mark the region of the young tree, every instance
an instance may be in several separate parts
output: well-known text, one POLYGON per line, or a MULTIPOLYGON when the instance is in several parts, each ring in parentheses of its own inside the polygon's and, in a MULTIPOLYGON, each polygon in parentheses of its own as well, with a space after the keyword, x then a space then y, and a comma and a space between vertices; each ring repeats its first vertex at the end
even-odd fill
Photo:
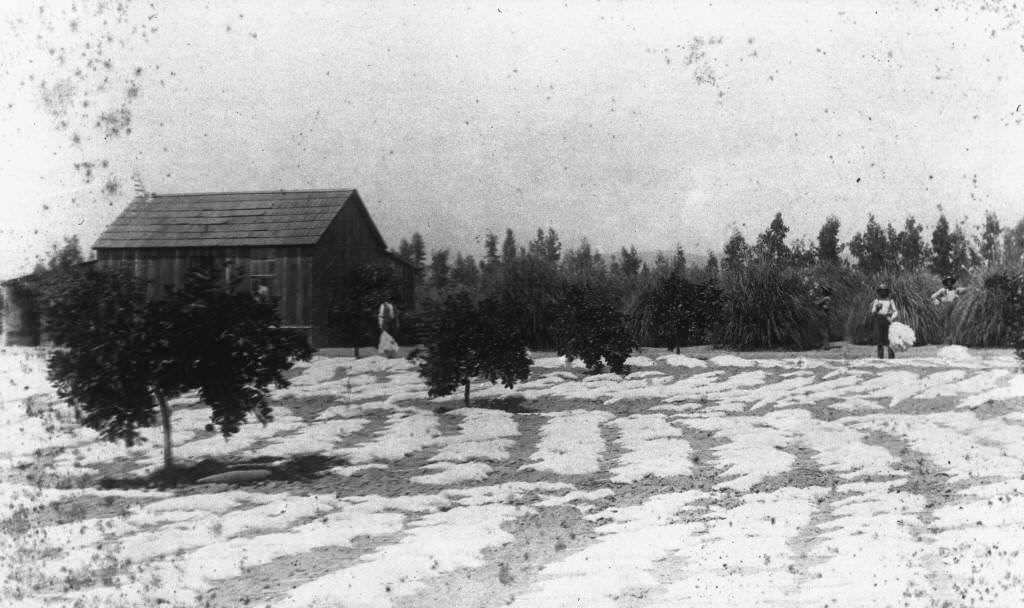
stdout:
POLYGON ((608 298, 591 286, 574 286, 569 289, 561 303, 555 327, 558 354, 566 356, 569 361, 580 358, 592 373, 601 370, 606 364, 613 373, 623 374, 627 372, 625 361, 638 346, 628 327, 627 318, 608 302, 608 298))
POLYGON ((49 376, 59 395, 86 414, 82 422, 110 441, 121 439, 130 445, 138 439, 138 428, 153 425, 159 412, 163 430, 164 468, 173 468, 170 399, 193 389, 211 409, 211 421, 225 437, 235 434, 249 413, 265 423, 272 417, 267 397, 269 385, 288 386, 283 374, 296 359, 308 359, 312 352, 302 333, 282 328, 273 302, 223 285, 208 275, 193 273, 181 290, 174 290, 166 300, 145 302, 145 285, 128 273, 90 270, 70 277, 47 308, 48 329, 57 347, 48 362, 49 376))
POLYGON ((428 385, 428 394, 432 397, 448 395, 463 387, 465 405, 469 406, 471 382, 475 378, 483 378, 494 384, 500 379, 505 387, 512 388, 516 383, 527 379, 532 361, 528 356, 525 343, 517 329, 507 321, 511 316, 494 300, 485 300, 476 305, 465 291, 448 295, 434 312, 429 335, 426 341, 426 356, 418 371, 428 385))
POLYGON ((840 260, 840 255, 845 246, 838 240, 838 234, 840 227, 840 220, 834 215, 829 215, 819 232, 818 238, 817 257, 819 262, 837 264, 840 260))

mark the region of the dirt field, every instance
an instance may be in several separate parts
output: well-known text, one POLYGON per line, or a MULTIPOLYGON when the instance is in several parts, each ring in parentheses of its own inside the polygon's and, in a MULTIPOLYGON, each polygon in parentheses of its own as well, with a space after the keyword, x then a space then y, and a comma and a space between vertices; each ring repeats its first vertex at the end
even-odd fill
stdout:
POLYGON ((74 426, 72 413, 53 400, 38 351, 11 349, 1 352, 0 470, 0 605, 21 607, 52 606, 491 607, 1024 606, 1024 380, 1010 351, 921 348, 888 362, 871 358, 871 348, 839 345, 819 353, 729 353, 701 348, 674 355, 650 348, 633 358, 631 375, 589 374, 548 354, 537 353, 530 380, 512 391, 484 384, 473 387, 473 408, 462 407, 461 398, 430 399, 410 362, 373 357, 319 356, 296 372, 293 386, 275 393, 275 422, 249 425, 228 441, 205 430, 208 413, 187 398, 175 403, 175 454, 187 467, 175 488, 156 484, 161 448, 157 431, 139 448, 98 442, 95 433, 74 426), (269 476, 252 484, 193 483, 206 475, 255 469, 269 476))

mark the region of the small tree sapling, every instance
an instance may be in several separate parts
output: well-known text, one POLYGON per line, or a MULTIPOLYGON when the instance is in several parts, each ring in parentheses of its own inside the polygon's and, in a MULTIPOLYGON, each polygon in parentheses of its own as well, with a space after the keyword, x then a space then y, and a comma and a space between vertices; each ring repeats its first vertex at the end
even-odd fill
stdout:
POLYGON ((558 347, 556 351, 570 361, 580 358, 591 372, 600 371, 606 364, 613 373, 624 374, 628 371, 625 361, 638 345, 628 326, 626 317, 603 298, 596 289, 588 286, 574 286, 569 289, 560 305, 555 331, 558 347))
POLYGON ((465 405, 469 405, 471 381, 475 378, 483 378, 495 384, 499 379, 507 389, 528 378, 531 363, 524 340, 515 326, 508 321, 511 317, 496 301, 488 299, 476 305, 465 291, 446 296, 433 313, 425 345, 426 353, 419 370, 429 387, 428 394, 432 397, 448 395, 463 387, 465 405))

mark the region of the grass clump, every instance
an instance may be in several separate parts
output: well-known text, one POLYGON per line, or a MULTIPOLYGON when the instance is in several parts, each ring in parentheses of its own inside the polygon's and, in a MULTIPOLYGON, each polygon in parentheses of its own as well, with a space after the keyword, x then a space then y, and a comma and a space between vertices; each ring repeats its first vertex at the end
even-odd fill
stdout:
POLYGON ((815 304, 812 282, 796 268, 766 260, 755 260, 722 273, 720 285, 722 292, 722 320, 714 331, 715 342, 739 350, 758 348, 790 348, 802 350, 820 347, 828 328, 828 315, 815 304))

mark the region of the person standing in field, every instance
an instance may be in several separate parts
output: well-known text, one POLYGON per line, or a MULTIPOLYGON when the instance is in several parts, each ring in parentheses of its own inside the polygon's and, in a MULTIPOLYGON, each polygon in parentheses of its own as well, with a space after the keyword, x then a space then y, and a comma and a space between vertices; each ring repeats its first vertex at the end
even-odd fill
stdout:
POLYGON ((966 289, 954 287, 957 280, 955 276, 949 275, 942 278, 942 285, 944 286, 931 295, 931 300, 934 305, 948 304, 953 302, 966 291, 966 289))
POLYGON ((381 333, 378 349, 381 353, 389 357, 393 357, 398 351, 398 345, 395 336, 397 336, 399 326, 396 307, 389 301, 385 300, 380 306, 378 313, 378 323, 381 333))
POLYGON ((873 330, 877 347, 878 358, 884 358, 886 350, 890 359, 895 358, 895 354, 889 343, 889 326, 897 318, 898 314, 895 303, 891 297, 891 291, 887 284, 882 283, 876 290, 876 297, 871 304, 871 310, 873 330))

